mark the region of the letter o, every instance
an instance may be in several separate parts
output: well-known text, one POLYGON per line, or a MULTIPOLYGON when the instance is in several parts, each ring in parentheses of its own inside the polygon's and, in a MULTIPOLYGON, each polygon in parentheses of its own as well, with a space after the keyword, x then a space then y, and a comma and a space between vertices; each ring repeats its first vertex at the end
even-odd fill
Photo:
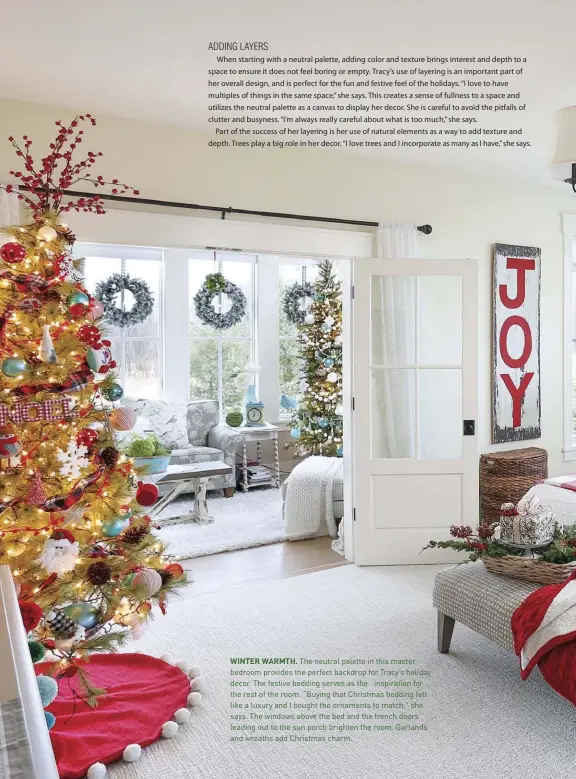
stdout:
POLYGON ((44 419, 43 408, 42 404, 37 402, 28 402, 21 405, 22 420, 25 422, 33 422, 38 421, 44 419))
POLYGON ((505 364, 511 368, 519 368, 526 364, 532 352, 532 337, 530 328, 526 320, 522 317, 515 315, 507 318, 501 328, 499 336, 499 347, 500 353, 505 364), (522 330, 524 335, 524 346, 520 357, 516 358, 511 357, 508 351, 507 344, 507 339, 510 328, 515 325, 519 326, 522 330))

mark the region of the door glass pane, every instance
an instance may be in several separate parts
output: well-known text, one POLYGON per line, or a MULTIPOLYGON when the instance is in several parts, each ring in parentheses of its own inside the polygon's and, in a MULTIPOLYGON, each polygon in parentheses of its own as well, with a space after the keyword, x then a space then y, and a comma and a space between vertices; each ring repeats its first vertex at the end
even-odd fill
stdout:
POLYGON ((462 457, 462 369, 423 369, 418 371, 418 399, 419 457, 427 459, 435 458, 442 459, 458 459, 462 457))
POLYGON ((371 402, 371 445, 373 458, 415 458, 416 443, 415 430, 415 370, 372 368, 371 402))
POLYGON ((223 407, 222 411, 224 415, 232 410, 243 410, 246 390, 235 381, 237 374, 242 373, 246 364, 250 362, 251 347, 248 340, 224 340, 222 342, 222 373, 223 395, 223 407))
POLYGON ((210 338, 194 339, 190 340, 190 400, 213 399, 218 399, 218 351, 219 347, 217 339, 210 338))
POLYGON ((462 361, 462 277, 447 275, 418 276, 418 365, 461 365, 462 361))
MULTIPOLYGON (((146 337, 159 338, 161 288, 160 284, 162 267, 162 263, 158 261, 127 259, 125 265, 126 274, 135 279, 142 279, 148 286, 153 297, 154 304, 152 312, 142 323, 126 328, 124 334, 128 337, 146 337)), ((135 302, 132 294, 128 291, 124 293, 125 310, 129 311, 135 302)))
POLYGON ((371 279, 371 365, 376 366, 398 365, 411 366, 415 364, 415 318, 415 305, 416 277, 407 276, 373 275, 371 279))
POLYGON ((158 341, 150 339, 127 339, 124 344, 125 354, 125 393, 128 397, 158 399, 161 395, 161 386, 159 374, 159 356, 158 341))

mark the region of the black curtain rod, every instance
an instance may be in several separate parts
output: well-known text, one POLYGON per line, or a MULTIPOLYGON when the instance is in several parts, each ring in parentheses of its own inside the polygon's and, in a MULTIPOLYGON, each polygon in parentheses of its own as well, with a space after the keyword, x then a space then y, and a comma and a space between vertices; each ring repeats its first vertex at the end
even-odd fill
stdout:
MULTIPOLYGON (((219 212, 223 220, 229 214, 240 214, 276 218, 310 221, 372 227, 378 227, 380 223, 369 221, 341 219, 337 218, 312 216, 287 213, 282 213, 225 207, 208 206, 202 205, 125 196, 102 194, 98 196, 106 200, 166 207, 219 212)), ((74 197, 93 197, 94 193, 80 192, 69 190, 64 190, 63 194, 74 197)), ((428 225, 417 226, 417 230, 427 235, 432 233, 432 227, 428 225)), ((28 190, 28 186, 20 188, 28 190)))

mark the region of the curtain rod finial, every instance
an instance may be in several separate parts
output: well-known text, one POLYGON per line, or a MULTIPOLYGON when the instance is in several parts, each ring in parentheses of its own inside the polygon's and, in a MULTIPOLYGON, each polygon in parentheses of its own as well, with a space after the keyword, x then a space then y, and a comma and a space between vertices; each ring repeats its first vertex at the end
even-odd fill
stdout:
POLYGON ((419 231, 426 235, 428 235, 432 233, 432 226, 428 224, 424 225, 422 225, 417 228, 418 230, 419 231))

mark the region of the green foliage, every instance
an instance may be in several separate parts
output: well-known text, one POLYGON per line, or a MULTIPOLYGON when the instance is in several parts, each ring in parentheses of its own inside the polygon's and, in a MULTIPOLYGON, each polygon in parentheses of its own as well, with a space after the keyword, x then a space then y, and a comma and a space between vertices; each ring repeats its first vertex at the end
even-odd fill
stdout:
POLYGON ((226 279, 222 273, 216 273, 212 274, 208 274, 204 283, 205 287, 211 292, 217 293, 223 291, 226 285, 226 279))
POLYGON ((143 436, 141 435, 135 435, 130 438, 124 449, 124 453, 130 457, 146 457, 166 455, 170 453, 154 433, 149 433, 143 436))
POLYGON ((225 421, 231 427, 238 427, 242 425, 243 420, 243 416, 242 412, 238 410, 230 411, 226 416, 225 421))

